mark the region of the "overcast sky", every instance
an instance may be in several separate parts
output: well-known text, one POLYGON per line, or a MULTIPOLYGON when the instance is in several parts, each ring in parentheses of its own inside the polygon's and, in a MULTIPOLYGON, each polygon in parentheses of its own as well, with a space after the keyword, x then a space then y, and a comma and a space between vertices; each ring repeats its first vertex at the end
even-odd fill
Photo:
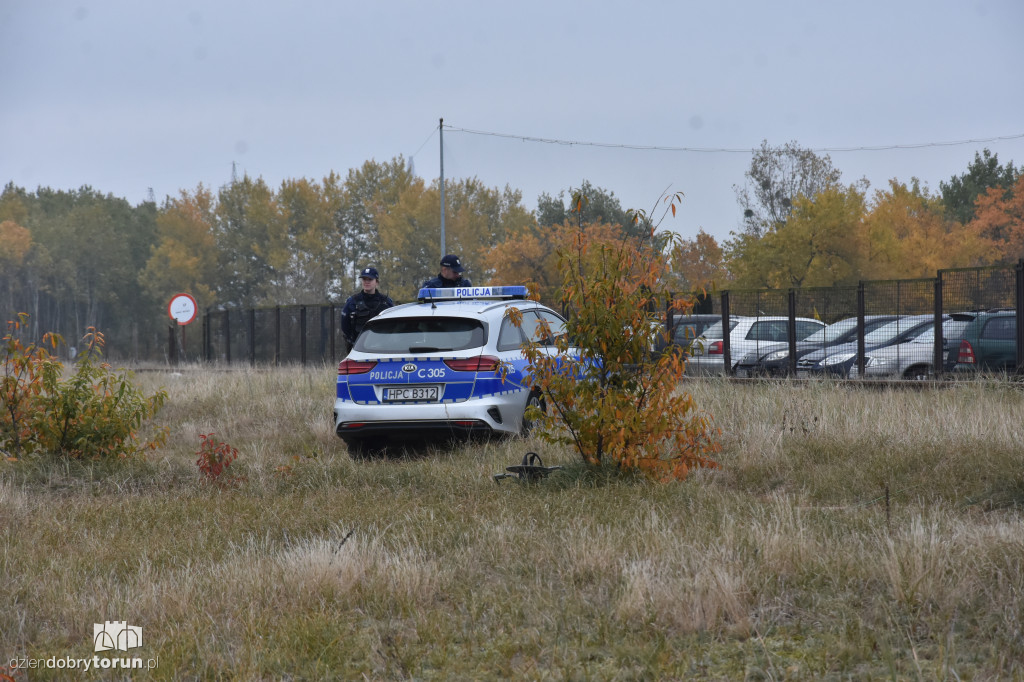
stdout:
POLYGON ((439 177, 439 119, 444 117, 445 178, 477 177, 489 186, 521 189, 525 206, 533 210, 542 191, 554 196, 585 179, 618 195, 624 208, 652 209, 663 190, 686 194, 679 216, 662 224, 690 238, 701 228, 723 240, 740 225, 735 190, 762 140, 778 147, 789 141, 829 154, 847 184, 866 176, 873 189, 917 177, 937 193, 940 182, 964 172, 976 153, 987 146, 1004 163, 1024 164, 1024 2, 1017 0, 670 2, 451 1, 124 1, 0 0, 0 181, 27 188, 74 189, 86 184, 137 204, 152 190, 158 202, 200 183, 216 188, 231 180, 232 166, 277 188, 286 178, 321 179, 332 170, 343 175, 371 159, 411 158, 416 173, 431 182, 439 177), (898 146, 914 148, 850 151, 824 150, 898 146))

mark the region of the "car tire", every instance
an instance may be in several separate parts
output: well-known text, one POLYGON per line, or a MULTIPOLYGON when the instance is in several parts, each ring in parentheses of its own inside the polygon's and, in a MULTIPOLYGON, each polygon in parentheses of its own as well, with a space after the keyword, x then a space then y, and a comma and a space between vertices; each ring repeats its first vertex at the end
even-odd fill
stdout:
POLYGON ((535 422, 527 417, 528 410, 532 406, 539 408, 542 412, 546 413, 546 403, 542 395, 536 391, 532 391, 527 399, 521 425, 520 434, 524 437, 530 436, 535 427, 535 422))
POLYGON ((928 366, 921 365, 911 367, 906 370, 903 375, 903 378, 907 380, 916 380, 920 381, 924 380, 928 380, 932 378, 932 372, 928 366))

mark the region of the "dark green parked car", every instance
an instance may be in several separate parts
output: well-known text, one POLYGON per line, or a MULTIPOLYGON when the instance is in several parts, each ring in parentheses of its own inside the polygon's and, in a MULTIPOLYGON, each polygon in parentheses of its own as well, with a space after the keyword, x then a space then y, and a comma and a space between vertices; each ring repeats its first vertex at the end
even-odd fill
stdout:
POLYGON ((956 370, 966 372, 1016 372, 1016 312, 1012 310, 1003 310, 981 313, 964 331, 957 359, 956 370))

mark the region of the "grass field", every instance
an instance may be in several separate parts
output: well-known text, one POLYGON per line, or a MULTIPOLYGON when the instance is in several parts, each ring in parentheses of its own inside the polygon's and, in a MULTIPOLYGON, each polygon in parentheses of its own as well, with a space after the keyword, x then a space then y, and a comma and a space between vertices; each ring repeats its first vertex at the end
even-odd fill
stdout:
MULTIPOLYGON (((402 458, 354 462, 331 430, 334 371, 211 372, 191 368, 177 373, 145 372, 136 377, 147 392, 166 386, 170 399, 157 420, 171 428, 167 446, 144 462, 118 466, 0 461, 0 667, 16 659, 93 658, 93 623, 123 620, 144 630, 144 646, 116 656, 138 656, 156 666, 132 679, 965 679, 1024 679, 1024 393, 1020 385, 977 382, 925 390, 866 389, 837 384, 735 384, 712 380, 684 384, 721 429, 720 470, 701 470, 682 483, 664 485, 582 469, 572 454, 529 439, 425 449, 402 458), (228 472, 240 478, 225 489, 201 483, 195 462, 200 433, 212 433, 241 453, 228 472), (530 449, 566 468, 536 486, 491 479, 530 449)), ((86 673, 44 668, 12 672, 15 680, 128 677, 113 670, 86 673)))

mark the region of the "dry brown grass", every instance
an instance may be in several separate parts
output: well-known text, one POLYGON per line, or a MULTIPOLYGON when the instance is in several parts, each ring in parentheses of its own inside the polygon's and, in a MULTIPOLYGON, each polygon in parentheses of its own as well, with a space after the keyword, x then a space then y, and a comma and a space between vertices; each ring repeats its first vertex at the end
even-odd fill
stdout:
MULTIPOLYGON (((923 391, 857 389, 837 384, 734 384, 710 380, 684 384, 722 428, 721 470, 697 472, 685 483, 664 485, 583 469, 568 452, 521 440, 430 448, 400 459, 353 462, 329 427, 334 378, 330 369, 220 372, 188 368, 176 374, 143 372, 137 379, 148 391, 163 385, 171 395, 160 420, 172 429, 167 447, 146 462, 117 467, 23 462, 0 464, 0 594, 5 597, 0 639, 2 658, 92 657, 92 623, 124 619, 145 629, 144 658, 160 658, 154 679, 471 679, 505 677, 531 679, 847 679, 1024 679, 1024 524, 1024 395, 1018 387, 980 382, 923 391), (222 490, 200 483, 194 460, 200 433, 211 433, 239 449, 238 485, 222 490), (546 463, 568 466, 537 486, 490 479, 529 450, 541 451, 546 463)), ((42 670, 30 678, 64 678, 68 673, 42 670)))

